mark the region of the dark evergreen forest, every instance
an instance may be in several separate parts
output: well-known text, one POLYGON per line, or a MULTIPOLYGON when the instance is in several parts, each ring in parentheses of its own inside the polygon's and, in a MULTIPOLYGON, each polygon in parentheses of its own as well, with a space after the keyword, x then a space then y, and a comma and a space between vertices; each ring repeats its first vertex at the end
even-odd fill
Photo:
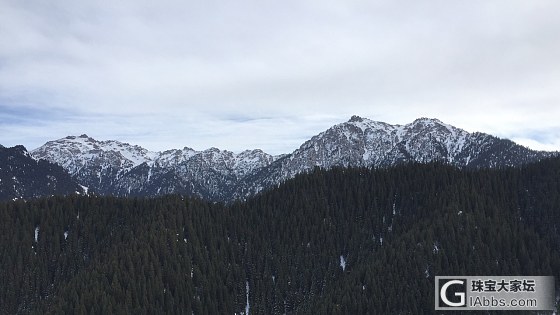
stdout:
POLYGON ((560 278, 560 161, 557 157, 519 168, 474 170, 462 170, 443 164, 408 164, 385 169, 354 168, 350 169, 314 170, 246 201, 226 205, 178 196, 151 198, 121 198, 90 196, 53 197, 0 203, 0 314, 238 314, 247 310, 252 314, 434 314, 434 275, 553 275, 560 278))

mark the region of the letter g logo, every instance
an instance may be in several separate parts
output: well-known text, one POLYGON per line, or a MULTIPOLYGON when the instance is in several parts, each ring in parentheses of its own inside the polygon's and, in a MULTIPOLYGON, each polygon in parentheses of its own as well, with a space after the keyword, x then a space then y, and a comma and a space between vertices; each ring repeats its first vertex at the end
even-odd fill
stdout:
POLYGON ((454 293, 454 296, 459 297, 459 301, 457 302, 450 301, 447 296, 447 291, 451 285, 461 285, 464 290, 465 286, 465 280, 450 280, 441 286, 440 293, 440 295, 441 301, 449 307, 459 307, 466 306, 466 301, 465 292, 458 292, 454 293))

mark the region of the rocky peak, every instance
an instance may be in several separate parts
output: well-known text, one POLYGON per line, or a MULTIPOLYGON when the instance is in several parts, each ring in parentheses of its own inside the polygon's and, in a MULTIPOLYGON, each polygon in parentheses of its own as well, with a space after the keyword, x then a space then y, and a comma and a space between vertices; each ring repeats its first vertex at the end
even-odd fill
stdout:
POLYGON ((150 196, 171 193, 181 193, 214 200, 231 200, 235 198, 245 198, 303 172, 309 171, 315 167, 330 168, 336 166, 385 167, 405 162, 416 162, 443 161, 459 167, 495 167, 519 165, 550 156, 556 153, 532 151, 512 142, 481 133, 470 133, 432 118, 419 118, 406 125, 393 125, 353 115, 348 121, 336 125, 312 137, 292 153, 278 156, 272 156, 258 149, 244 151, 237 153, 212 147, 203 151, 197 151, 187 147, 159 152, 149 151, 139 146, 112 140, 98 141, 86 135, 68 137, 48 142, 31 153, 34 158, 47 160, 60 165, 82 184, 102 193, 128 196, 133 195, 150 196))
POLYGON ((363 118, 359 116, 355 115, 353 115, 348 122, 362 122, 363 120, 363 118))

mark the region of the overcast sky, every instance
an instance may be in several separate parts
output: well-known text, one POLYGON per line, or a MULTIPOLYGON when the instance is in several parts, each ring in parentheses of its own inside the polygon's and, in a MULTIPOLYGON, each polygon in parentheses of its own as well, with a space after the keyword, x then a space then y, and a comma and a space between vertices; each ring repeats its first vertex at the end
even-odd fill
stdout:
POLYGON ((31 150, 53 139, 86 133, 99 140, 114 139, 141 145, 151 150, 191 147, 198 150, 214 147, 236 151, 257 147, 274 154, 291 152, 307 139, 333 125, 348 120, 353 114, 394 124, 406 124, 419 117, 433 117, 469 131, 480 131, 511 139, 535 149, 560 150, 560 0, 522 0, 332 1, 328 0, 240 1, 189 0, 57 1, 0 0, 0 144, 7 146, 22 144, 31 150))

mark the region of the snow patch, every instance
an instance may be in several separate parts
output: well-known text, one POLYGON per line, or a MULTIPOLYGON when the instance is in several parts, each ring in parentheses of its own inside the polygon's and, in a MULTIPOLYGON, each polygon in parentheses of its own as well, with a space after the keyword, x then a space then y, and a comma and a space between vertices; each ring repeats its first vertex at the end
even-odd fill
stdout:
POLYGON ((82 185, 78 185, 83 189, 84 193, 84 195, 89 195, 88 190, 90 189, 87 187, 82 185))
POLYGON ((249 284, 247 280, 246 283, 246 301, 245 312, 240 313, 243 314, 248 315, 250 310, 249 295, 249 284))

